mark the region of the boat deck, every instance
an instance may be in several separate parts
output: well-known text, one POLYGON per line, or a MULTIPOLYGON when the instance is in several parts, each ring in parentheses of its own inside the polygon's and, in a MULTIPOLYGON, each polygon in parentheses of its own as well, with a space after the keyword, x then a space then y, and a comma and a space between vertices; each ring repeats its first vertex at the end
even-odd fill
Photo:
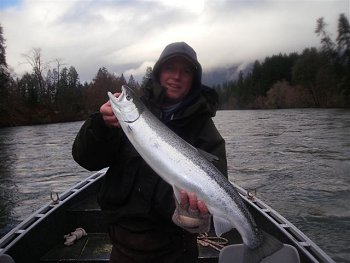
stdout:
POLYGON ((72 262, 109 262, 109 255, 112 247, 110 243, 109 238, 107 233, 88 233, 88 235, 82 238, 73 245, 71 246, 65 246, 62 240, 62 244, 58 244, 55 248, 49 251, 41 260, 43 262, 63 262, 67 261, 72 262))
MULTIPOLYGON (((58 244, 55 248, 49 251, 41 260, 41 262, 97 262, 108 262, 110 253, 112 248, 111 244, 109 240, 108 234, 104 233, 88 233, 88 235, 84 237, 77 242, 73 245, 68 247, 62 244, 58 244)), ((217 262, 218 256, 218 251, 210 247, 204 247, 198 244, 200 253, 199 260, 200 263, 211 262, 217 262)))
MULTIPOLYGON (((71 246, 65 246, 63 236, 62 237, 62 242, 58 243, 54 248, 49 251, 41 258, 41 262, 108 262, 110 253, 112 248, 108 235, 106 232, 107 226, 100 223, 103 222, 100 208, 97 203, 95 195, 90 195, 68 209, 69 216, 75 223, 76 227, 81 227, 86 230, 87 234, 71 246)), ((210 246, 203 246, 198 243, 199 253, 199 262, 203 263, 210 262, 217 262, 219 251, 210 246)), ((231 241, 230 243, 241 242, 240 235, 233 232, 225 237, 231 241)))
MULTIPOLYGON (((27 262, 105 262, 109 260, 109 255, 112 248, 107 233, 107 226, 104 222, 101 211, 97 203, 97 195, 105 170, 101 170, 82 181, 37 211, 0 239, 0 256, 6 254, 12 257, 16 263, 27 262), (68 247, 64 245, 64 235, 72 232, 77 228, 84 228, 88 235, 79 240, 73 245, 68 247)), ((317 263, 322 262, 335 263, 332 259, 304 234, 286 219, 255 196, 234 184, 261 230, 272 234, 284 244, 288 244, 297 249, 302 263, 317 263)), ((218 262, 219 251, 208 245, 204 246, 198 241, 199 255, 199 262, 218 262)), ((241 244, 242 240, 238 232, 234 230, 222 236, 228 240, 228 244, 241 244)), ((214 237, 213 232, 208 235, 214 237)))

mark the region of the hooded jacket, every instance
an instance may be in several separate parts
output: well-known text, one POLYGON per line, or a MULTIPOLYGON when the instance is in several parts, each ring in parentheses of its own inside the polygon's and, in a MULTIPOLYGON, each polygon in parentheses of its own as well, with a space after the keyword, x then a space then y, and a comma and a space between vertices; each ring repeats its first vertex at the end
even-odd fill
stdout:
MULTIPOLYGON (((152 231, 169 232, 178 232, 182 230, 172 222, 171 218, 175 209, 175 205, 172 188, 164 181, 147 165, 128 140, 120 128, 110 128, 105 125, 100 113, 95 113, 83 125, 74 142, 72 151, 75 161, 88 170, 98 170, 109 166, 98 196, 98 201, 108 223, 117 224, 134 232, 152 231)), ((141 99, 154 115, 162 120, 162 112, 161 106, 164 96, 164 92, 158 81, 159 71, 161 64, 171 57, 178 55, 184 56, 195 65, 195 78, 191 90, 179 106, 174 110, 171 119, 163 121, 168 127, 189 143, 218 157, 219 161, 214 163, 223 174, 227 176, 227 169, 225 147, 225 142, 217 130, 211 118, 215 116, 218 105, 218 97, 215 91, 201 84, 202 68, 198 61, 194 50, 185 43, 180 42, 171 44, 165 48, 154 67, 153 75, 144 89, 144 94, 141 99)))
MULTIPOLYGON (((163 88, 159 85, 159 77, 161 65, 168 60, 176 56, 182 56, 193 64, 194 68, 194 75, 192 87, 191 89, 185 98, 181 103, 180 108, 183 108, 192 103, 192 101, 198 98, 202 90, 204 89, 208 90, 208 87, 202 86, 201 82, 202 72, 202 68, 199 62, 198 63, 196 52, 189 45, 184 42, 176 42, 170 44, 165 47, 158 60, 155 64, 152 73, 152 77, 150 81, 146 87, 146 93, 148 90, 148 97, 150 97, 149 93, 153 93, 151 97, 155 98, 154 99, 153 103, 156 103, 158 107, 161 107, 162 102, 165 93, 163 88)), ((218 98, 216 92, 212 92, 211 96, 213 96, 211 102, 216 109, 211 109, 215 112, 218 105, 218 98)))

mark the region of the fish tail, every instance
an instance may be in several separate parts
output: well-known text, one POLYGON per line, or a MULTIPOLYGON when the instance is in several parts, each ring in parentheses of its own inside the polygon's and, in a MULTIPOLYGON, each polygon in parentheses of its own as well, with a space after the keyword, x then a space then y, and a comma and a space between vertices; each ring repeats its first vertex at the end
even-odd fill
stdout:
POLYGON ((243 262, 246 263, 257 263, 259 262, 266 257, 267 257, 273 254, 279 250, 283 247, 283 243, 271 235, 263 231, 261 231, 262 237, 263 239, 261 245, 253 249, 249 248, 250 247, 245 247, 243 257, 243 262))

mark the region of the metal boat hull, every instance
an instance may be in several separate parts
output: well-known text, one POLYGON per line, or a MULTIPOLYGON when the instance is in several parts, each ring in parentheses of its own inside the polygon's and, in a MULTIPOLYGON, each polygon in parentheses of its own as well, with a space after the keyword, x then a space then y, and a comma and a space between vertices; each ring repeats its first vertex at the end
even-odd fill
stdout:
MULTIPOLYGON (((61 195, 57 202, 52 201, 33 214, 3 237, 0 241, 0 254, 9 254, 16 263, 25 262, 62 262, 66 261, 75 262, 108 262, 111 247, 107 233, 107 227, 103 220, 102 214, 97 203, 97 193, 106 170, 102 170, 92 175, 61 195), (78 227, 85 228, 88 235, 69 247, 64 246, 64 235, 72 231, 78 227)), ((318 262, 328 262, 333 263, 334 261, 302 232, 277 212, 260 200, 239 186, 235 185, 258 225, 265 231, 272 234, 283 242, 297 248, 301 263, 318 262)), ((211 247, 204 247, 199 244, 199 262, 218 262, 219 252, 211 247)), ((241 237, 237 231, 232 231, 224 236, 232 244, 238 244, 242 243, 241 237)))

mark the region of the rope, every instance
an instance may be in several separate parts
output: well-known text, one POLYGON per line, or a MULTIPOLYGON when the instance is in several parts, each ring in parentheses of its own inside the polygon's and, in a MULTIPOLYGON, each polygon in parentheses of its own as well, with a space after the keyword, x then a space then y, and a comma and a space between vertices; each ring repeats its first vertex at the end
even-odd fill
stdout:
POLYGON ((208 236, 208 233, 202 233, 204 234, 199 234, 199 236, 197 238, 197 243, 204 247, 208 247, 209 246, 213 248, 218 251, 219 251, 228 244, 228 239, 220 237, 212 237, 208 236))
POLYGON ((63 243, 67 246, 70 246, 74 244, 75 242, 76 241, 83 237, 87 235, 86 231, 82 228, 76 228, 75 231, 70 233, 71 234, 64 235, 65 242, 63 243))

